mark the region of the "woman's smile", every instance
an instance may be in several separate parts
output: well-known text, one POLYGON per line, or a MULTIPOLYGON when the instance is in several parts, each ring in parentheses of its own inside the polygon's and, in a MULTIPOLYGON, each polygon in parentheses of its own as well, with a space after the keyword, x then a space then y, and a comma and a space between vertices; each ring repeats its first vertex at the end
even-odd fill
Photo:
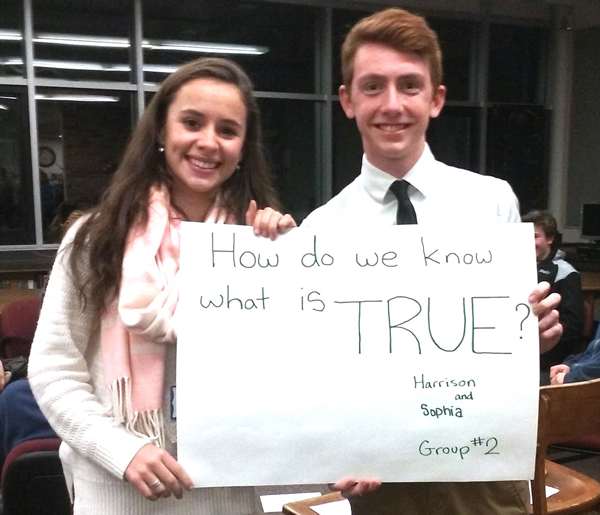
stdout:
POLYGON ((241 158, 246 131, 246 108, 239 89, 234 85, 210 78, 200 78, 192 80, 181 87, 169 108, 163 132, 166 164, 174 179, 172 192, 173 202, 193 220, 201 219, 213 202, 221 186, 235 171, 241 158))

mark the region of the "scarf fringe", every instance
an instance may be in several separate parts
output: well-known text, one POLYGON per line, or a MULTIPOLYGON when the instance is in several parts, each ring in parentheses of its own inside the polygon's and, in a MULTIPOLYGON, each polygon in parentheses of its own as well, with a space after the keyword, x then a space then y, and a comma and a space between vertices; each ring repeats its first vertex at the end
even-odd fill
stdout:
POLYGON ((120 423, 124 424, 126 429, 131 433, 140 437, 149 437, 154 445, 164 448, 165 444, 164 423, 162 409, 143 411, 134 411, 132 407, 131 398, 131 381, 129 377, 122 377, 114 380, 108 388, 112 398, 112 407, 113 417, 120 423))

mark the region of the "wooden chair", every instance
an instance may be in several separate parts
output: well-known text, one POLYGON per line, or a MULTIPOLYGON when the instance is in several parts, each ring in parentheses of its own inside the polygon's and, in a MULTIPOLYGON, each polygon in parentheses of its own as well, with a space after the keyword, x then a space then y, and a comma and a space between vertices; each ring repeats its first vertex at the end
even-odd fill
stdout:
POLYGON ((530 512, 534 515, 582 513, 600 505, 600 483, 586 476, 561 465, 546 460, 548 446, 598 433, 600 429, 600 378, 592 381, 555 386, 540 387, 538 439, 534 479, 531 484, 533 502, 530 512), (545 485, 557 488, 559 492, 546 499, 545 485))
MULTIPOLYGON (((571 461, 588 457, 591 455, 600 455, 600 430, 591 434, 587 434, 583 437, 567 441, 554 446, 556 448, 570 451, 573 455, 571 461)), ((593 327, 594 321, 592 312, 591 321, 587 313, 584 317, 585 321, 583 325, 593 327)), ((594 340, 600 340, 600 325, 598 325, 592 339, 594 340)), ((592 340, 589 345, 595 344, 592 340)))
POLYGON ((308 499, 287 504, 283 506, 283 513, 286 515, 316 515, 316 512, 311 509, 311 507, 323 504, 340 501, 344 499, 339 492, 335 492, 326 494, 316 498, 308 499))
MULTIPOLYGON (((600 432, 600 378, 592 381, 555 386, 540 387, 540 396, 537 450, 535 464, 535 475, 531 485, 533 503, 528 511, 534 515, 563 515, 579 513, 591 510, 600 505, 600 483, 582 474, 546 459, 548 445, 555 444, 583 437, 600 432), (557 488, 559 492, 546 499, 545 486, 557 488)), ((316 515, 311 506, 342 500, 340 493, 332 493, 320 497, 287 504, 282 508, 285 515, 316 515)))

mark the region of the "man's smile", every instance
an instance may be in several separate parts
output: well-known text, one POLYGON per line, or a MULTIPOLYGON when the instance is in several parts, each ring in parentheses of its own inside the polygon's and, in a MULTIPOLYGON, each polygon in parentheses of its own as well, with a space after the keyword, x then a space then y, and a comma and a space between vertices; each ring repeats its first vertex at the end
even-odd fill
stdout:
POLYGON ((375 124, 375 127, 384 132, 397 132, 405 129, 409 127, 409 124, 405 123, 401 124, 391 124, 387 123, 385 124, 375 124))

